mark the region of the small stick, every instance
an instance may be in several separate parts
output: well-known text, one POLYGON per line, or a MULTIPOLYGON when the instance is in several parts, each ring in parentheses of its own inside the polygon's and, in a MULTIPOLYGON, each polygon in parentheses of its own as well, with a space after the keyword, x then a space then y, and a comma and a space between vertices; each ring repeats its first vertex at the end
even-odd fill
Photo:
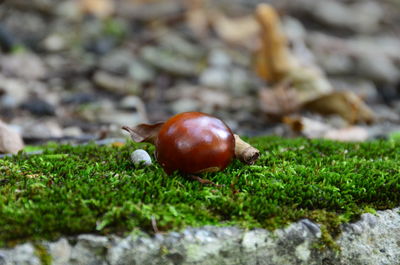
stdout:
POLYGON ((255 148, 246 142, 241 139, 237 134, 234 135, 235 139, 235 157, 244 163, 250 165, 254 164, 259 157, 260 153, 258 149, 255 148))
POLYGON ((154 215, 152 215, 151 218, 151 223, 153 230, 155 233, 159 233, 159 231, 157 225, 156 219, 154 215))
POLYGON ((193 175, 188 175, 188 177, 189 179, 197 181, 202 184, 215 186, 216 187, 223 187, 223 185, 220 185, 213 182, 209 180, 201 178, 201 177, 193 175))

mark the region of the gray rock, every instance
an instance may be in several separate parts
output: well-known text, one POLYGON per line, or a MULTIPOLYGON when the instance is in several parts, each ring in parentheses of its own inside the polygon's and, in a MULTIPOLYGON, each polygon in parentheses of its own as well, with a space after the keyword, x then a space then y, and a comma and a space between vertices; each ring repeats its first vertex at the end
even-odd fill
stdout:
POLYGON ((132 80, 123 76, 120 76, 103 71, 98 71, 94 74, 93 79, 94 83, 99 87, 107 91, 115 93, 128 94, 137 94, 139 90, 138 85, 132 80))
POLYGON ((144 123, 148 122, 143 117, 141 113, 129 111, 123 111, 115 110, 109 109, 111 110, 103 110, 101 113, 93 112, 94 116, 92 116, 92 119, 105 123, 109 124, 116 125, 119 127, 126 125, 132 125, 130 126, 136 125, 140 123, 144 123))
POLYGON ((201 85, 211 88, 226 88, 229 86, 230 76, 228 69, 227 69, 223 67, 210 67, 201 73, 199 81, 201 85))
MULTIPOLYGON (((46 36, 49 29, 49 24, 47 19, 43 16, 37 15, 37 12, 26 12, 26 10, 30 10, 35 9, 31 1, 28 3, 24 1, 10 1, 12 2, 3 3, 2 8, 6 13, 2 16, 2 25, 10 32, 12 32, 12 36, 17 40, 18 40, 18 44, 22 44, 27 46, 34 47, 39 43, 42 38, 46 36), (13 8, 9 6, 14 4, 21 5, 20 8, 13 8), (8 6, 7 8, 7 4, 11 4, 8 6)), ((23 71, 27 71, 29 68, 25 68, 23 71)), ((33 72, 37 72, 34 69, 33 72)))
MULTIPOLYGON (((45 243, 54 264, 61 265, 74 264, 98 264, 121 265, 135 264, 148 265, 152 264, 209 265, 231 264, 262 265, 279 265, 284 264, 307 265, 322 265, 331 264, 348 265, 374 265, 378 264, 397 265, 400 258, 400 250, 398 246, 400 239, 400 221, 399 208, 379 212, 375 215, 367 213, 362 215, 358 222, 342 225, 342 232, 336 241, 339 251, 327 248, 323 249, 314 247, 320 242, 322 234, 320 226, 307 219, 303 219, 284 228, 273 231, 268 231, 263 229, 245 230, 234 227, 219 227, 207 226, 199 228, 188 228, 180 232, 172 232, 165 234, 157 234, 152 237, 141 232, 135 232, 124 238, 113 236, 80 235, 73 240, 76 244, 72 245, 64 238, 52 243, 45 243)), ((27 264, 32 265, 40 264, 39 259, 35 256, 33 246, 28 243, 9 249, 0 249, 0 264, 27 264)))
POLYGON ((334 37, 321 33, 311 33, 307 35, 307 42, 315 56, 317 64, 321 66, 325 70, 327 74, 334 75, 347 74, 355 72, 355 65, 353 61, 352 56, 350 56, 350 52, 351 48, 348 43, 344 40, 340 38, 334 37))
POLYGON ((251 82, 248 76, 252 76, 250 73, 241 68, 236 67, 231 70, 231 73, 229 83, 230 92, 234 95, 237 96, 242 96, 247 95, 250 87, 251 82))
POLYGON ((5 254, 0 251, 0 265, 6 265, 6 259, 5 254))
POLYGON ((136 115, 141 119, 141 122, 148 122, 148 117, 145 104, 144 103, 141 98, 140 98, 136 96, 125 96, 119 103, 118 107, 121 109, 129 111, 129 112, 136 111, 136 115))
POLYGON ((220 67, 228 67, 232 64, 232 60, 231 58, 224 50, 220 49, 212 49, 208 57, 208 61, 211 66, 220 67))
POLYGON ((154 81, 155 77, 155 72, 153 68, 141 61, 137 59, 134 59, 130 64, 128 69, 128 73, 131 78, 135 81, 140 82, 149 82, 154 81))
POLYGON ((15 131, 9 126, 1 121, 0 122, 0 153, 16 153, 21 150, 23 149, 24 145, 23 141, 19 133, 15 131))
POLYGON ((1 108, 8 109, 12 109, 17 107, 18 105, 16 99, 10 95, 6 95, 8 94, 1 96, 0 97, 0 104, 1 108))
POLYGON ((30 80, 31 79, 39 79, 44 78, 47 74, 47 70, 41 58, 34 54, 28 53, 19 53, 0 57, 0 67, 4 75, 26 79, 30 80))
POLYGON ((202 106, 201 107, 201 103, 199 100, 191 98, 182 98, 175 101, 171 104, 171 109, 173 113, 178 113, 190 111, 199 111, 202 106))
POLYGON ((44 100, 39 98, 31 98, 22 103, 20 107, 25 110, 29 111, 32 114, 39 116, 53 116, 57 113, 56 112, 55 106, 44 100))
POLYGON ((225 109, 229 107, 232 103, 230 94, 226 92, 216 90, 212 89, 203 89, 199 89, 199 90, 197 94, 197 98, 199 99, 202 106, 201 108, 208 107, 213 113, 213 110, 218 109, 225 109))
POLYGON ((40 121, 26 117, 20 117, 13 120, 13 123, 21 127, 21 133, 22 131, 24 138, 33 138, 42 139, 56 137, 63 137, 63 131, 59 123, 54 118, 42 119, 40 121))
POLYGON ((100 65, 101 69, 114 73, 124 74, 127 73, 130 66, 133 61, 135 60, 133 55, 131 51, 123 49, 119 49, 108 53, 100 59, 100 65))
POLYGON ((39 265, 41 264, 40 260, 35 254, 35 250, 34 246, 30 243, 27 243, 16 246, 15 248, 8 250, 1 250, 0 248, 0 264, 2 263, 1 262, 6 265, 39 265))
POLYGON ((80 5, 79 7, 79 2, 77 2, 73 0, 65 0, 58 4, 53 10, 56 15, 65 19, 73 21, 77 21, 81 19, 83 14, 82 13, 80 5))
POLYGON ((307 40, 316 56, 318 64, 322 66, 327 73, 333 75, 355 75, 363 79, 370 80, 375 82, 393 84, 400 80, 400 70, 397 62, 400 60, 400 54, 397 48, 400 44, 399 40, 385 35, 378 38, 364 37, 360 37, 348 39, 347 40, 329 36, 321 33, 312 33, 308 35, 307 40))
POLYGON ((306 7, 309 12, 320 21, 331 26, 348 29, 348 30, 365 33, 375 32, 378 28, 379 24, 383 17, 384 13, 381 6, 377 3, 372 1, 358 1, 351 5, 337 1, 333 1, 328 1, 319 2, 308 1, 309 5, 306 7))
POLYGON ((48 252, 52 259, 52 265, 67 265, 71 257, 71 247, 68 242, 65 238, 60 238, 58 241, 49 243, 47 246, 48 252))
POLYGON ((183 38, 182 39, 182 34, 170 32, 169 33, 162 36, 160 40, 160 45, 164 48, 180 55, 186 58, 196 59, 200 59, 203 55, 203 49, 198 45, 189 42, 183 38))
POLYGON ((105 256, 108 246, 108 238, 106 237, 91 235, 80 235, 77 239, 77 244, 72 247, 71 251, 70 262, 67 264, 76 265, 106 265, 105 256))
POLYGON ((132 19, 144 21, 153 21, 161 19, 165 19, 166 20, 175 18, 182 14, 183 10, 183 5, 180 1, 170 0, 166 0, 162 1, 142 2, 124 2, 119 3, 116 7, 117 8, 116 12, 120 15, 132 19))
POLYGON ((167 49, 148 46, 141 49, 141 58, 151 65, 162 70, 170 73, 179 75, 184 76, 189 76, 197 74, 199 72, 199 68, 197 62, 193 61, 178 54, 173 53, 167 49))
POLYGON ((134 164, 137 165, 144 164, 142 165, 148 166, 152 164, 152 160, 150 156, 145 150, 141 149, 137 149, 131 153, 131 159, 134 164))
POLYGON ((66 48, 66 41, 62 35, 53 34, 46 37, 43 42, 43 46, 47 51, 52 52, 57 52, 61 51, 66 48))
POLYGON ((394 84, 400 80, 400 69, 396 66, 394 62, 389 59, 389 58, 378 53, 367 53, 357 59, 357 64, 358 74, 363 77, 382 83, 387 83, 394 84))

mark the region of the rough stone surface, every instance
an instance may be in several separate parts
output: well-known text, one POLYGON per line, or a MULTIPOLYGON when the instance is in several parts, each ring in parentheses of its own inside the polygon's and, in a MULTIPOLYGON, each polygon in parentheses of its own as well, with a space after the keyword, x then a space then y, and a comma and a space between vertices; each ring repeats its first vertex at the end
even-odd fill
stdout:
MULTIPOLYGON (((293 264, 297 265, 350 264, 354 265, 399 264, 400 256, 400 221, 399 208, 390 210, 380 211, 375 215, 367 213, 362 215, 358 222, 342 225, 342 233, 336 240, 339 251, 315 247, 321 243, 322 232, 319 225, 314 223, 307 219, 303 219, 284 228, 273 231, 268 231, 263 229, 245 230, 234 227, 218 227, 208 226, 200 228, 188 228, 180 232, 171 232, 167 234, 158 234, 152 237, 137 231, 124 238, 113 236, 108 237, 84 234, 74 238, 62 238, 55 242, 46 242, 42 243, 52 258, 52 264, 62 265, 77 264, 126 265, 130 264, 211 265, 229 264, 264 265, 293 264)), ((28 242, 10 249, 0 249, 0 265, 28 264, 40 264, 40 260, 36 255, 35 247, 28 242)))
POLYGON ((22 149, 23 149, 24 145, 21 136, 8 125, 0 121, 0 153, 16 153, 22 149))

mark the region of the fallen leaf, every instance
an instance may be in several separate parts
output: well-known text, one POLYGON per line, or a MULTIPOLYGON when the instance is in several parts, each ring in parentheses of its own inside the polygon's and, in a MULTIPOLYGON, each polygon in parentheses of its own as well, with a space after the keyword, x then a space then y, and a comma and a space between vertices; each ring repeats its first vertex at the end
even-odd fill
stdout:
POLYGON ((296 91, 298 97, 297 100, 300 104, 304 103, 329 93, 333 90, 331 85, 322 72, 318 69, 314 67, 309 66, 307 67, 302 67, 294 68, 288 72, 286 78, 292 83, 290 88, 296 91))
POLYGON ((361 98, 351 91, 337 91, 317 98, 305 103, 302 107, 307 110, 319 113, 324 115, 328 115, 337 114, 343 118, 351 124, 360 123, 364 122, 368 124, 375 122, 375 116, 372 110, 363 102, 361 98))
POLYGON ((300 106, 298 100, 298 93, 294 89, 290 88, 290 82, 283 82, 271 89, 266 88, 260 91, 260 95, 261 109, 265 113, 270 117, 278 120, 284 116, 294 112, 298 110, 300 106))
POLYGON ((255 14, 261 28, 261 38, 262 44, 256 55, 255 61, 256 71, 259 75, 261 77, 267 81, 274 83, 281 81, 286 77, 288 73, 296 64, 295 59, 290 52, 288 47, 287 40, 283 32, 282 32, 280 20, 278 15, 274 8, 267 4, 259 4, 255 14))
POLYGON ((81 6, 81 10, 85 13, 94 15, 98 17, 103 18, 111 16, 114 12, 115 8, 113 0, 81 0, 80 2, 81 6))
POLYGON ((0 153, 16 153, 24 148, 23 140, 19 134, 13 130, 7 125, 1 121, 0 122, 0 153))
MULTIPOLYGON (((267 4, 260 4, 256 10, 256 16, 261 27, 261 35, 262 43, 261 47, 256 54, 255 63, 256 72, 265 80, 279 86, 281 82, 287 82, 291 86, 285 86, 287 90, 286 94, 291 95, 291 103, 297 102, 291 109, 297 109, 297 105, 316 98, 332 91, 332 87, 324 74, 318 67, 307 62, 300 62, 300 59, 295 56, 289 48, 287 40, 285 35, 281 28, 280 20, 276 10, 267 4)), ((272 106, 275 112, 275 107, 282 109, 281 104, 283 100, 278 100, 274 102, 268 101, 267 112, 270 112, 272 106)), ((268 99, 281 98, 277 95, 276 97, 268 95, 268 99)), ((262 96, 262 102, 265 102, 265 96, 262 96)), ((289 112, 281 111, 284 115, 289 112)), ((286 105, 283 109, 289 109, 286 105)))
POLYGON ((128 132, 129 132, 130 135, 133 141, 138 142, 146 142, 150 143, 155 144, 156 139, 159 131, 164 123, 165 122, 159 122, 161 123, 151 124, 140 124, 134 127, 123 126, 122 129, 128 132))
POLYGON ((204 0, 188 0, 183 3, 186 5, 187 12, 186 10, 186 22, 190 29, 197 35, 203 37, 207 35, 210 25, 209 17, 208 14, 206 4, 204 0))
POLYGON ((256 20, 253 16, 245 16, 241 17, 231 18, 219 12, 213 11, 211 14, 211 23, 218 36, 227 42, 233 44, 237 45, 241 45, 252 50, 256 49, 260 27, 256 20))

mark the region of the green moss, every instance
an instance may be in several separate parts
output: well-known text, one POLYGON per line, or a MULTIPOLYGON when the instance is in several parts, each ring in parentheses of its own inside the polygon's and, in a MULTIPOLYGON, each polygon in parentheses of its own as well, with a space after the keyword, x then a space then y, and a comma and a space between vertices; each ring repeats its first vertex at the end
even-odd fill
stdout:
POLYGON ((139 147, 146 149, 153 155, 154 148, 149 145, 130 143, 123 147, 97 146, 93 144, 79 147, 61 146, 46 151, 41 155, 28 156, 21 154, 0 160, 0 245, 27 239, 51 239, 63 235, 86 233, 106 234, 111 233, 124 234, 138 228, 147 232, 153 232, 152 219, 160 231, 176 230, 189 226, 216 225, 237 225, 248 228, 259 227, 273 229, 303 218, 309 218, 322 224, 327 232, 324 236, 336 236, 340 222, 353 220, 362 212, 395 207, 400 204, 400 142, 378 141, 362 143, 340 143, 322 140, 286 139, 271 137, 262 137, 249 140, 262 151, 257 165, 247 166, 235 160, 224 172, 208 173, 204 177, 224 186, 220 188, 205 186, 176 174, 168 177, 156 163, 148 167, 134 166, 130 160, 130 152, 139 147))
POLYGON ((35 255, 40 259, 41 263, 41 264, 46 265, 51 265, 52 263, 52 258, 50 254, 49 254, 44 246, 40 244, 36 243, 35 245, 34 243, 35 251, 35 255))

